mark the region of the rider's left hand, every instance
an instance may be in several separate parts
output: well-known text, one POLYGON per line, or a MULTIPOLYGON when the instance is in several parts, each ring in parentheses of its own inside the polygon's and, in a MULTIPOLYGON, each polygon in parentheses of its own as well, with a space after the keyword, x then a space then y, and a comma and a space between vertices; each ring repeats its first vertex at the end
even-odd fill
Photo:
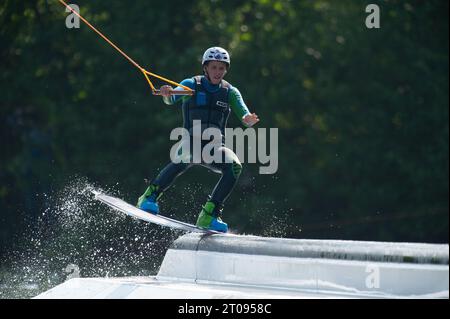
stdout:
POLYGON ((244 124, 245 124, 249 127, 250 127, 256 124, 259 120, 258 116, 254 113, 250 114, 249 114, 245 116, 244 116, 242 120, 244 124))

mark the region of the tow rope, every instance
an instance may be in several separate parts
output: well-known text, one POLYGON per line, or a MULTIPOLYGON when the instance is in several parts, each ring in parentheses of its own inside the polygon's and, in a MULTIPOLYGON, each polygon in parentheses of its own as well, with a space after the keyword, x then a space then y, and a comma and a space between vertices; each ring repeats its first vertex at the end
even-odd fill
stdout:
POLYGON ((169 90, 170 94, 175 95, 193 95, 194 91, 190 88, 181 84, 156 74, 148 71, 142 67, 130 57, 116 45, 103 34, 98 30, 83 17, 79 13, 74 10, 62 0, 57 0, 62 4, 78 17, 88 26, 100 36, 115 49, 129 61, 130 63, 141 71, 145 77, 152 91, 153 95, 161 95, 160 90, 156 89, 151 81, 149 77, 150 76, 157 78, 163 81, 180 87, 185 90, 169 90))

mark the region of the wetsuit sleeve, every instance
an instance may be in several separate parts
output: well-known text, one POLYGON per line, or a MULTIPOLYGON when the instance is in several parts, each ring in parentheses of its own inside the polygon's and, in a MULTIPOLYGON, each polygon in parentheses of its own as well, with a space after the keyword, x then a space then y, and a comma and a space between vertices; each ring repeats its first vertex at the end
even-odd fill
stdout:
POLYGON ((247 115, 251 113, 250 112, 243 99, 241 94, 237 88, 233 87, 231 87, 229 95, 230 106, 234 113, 239 119, 242 123, 242 118, 247 115))
MULTIPOLYGON (((168 105, 172 105, 179 101, 180 99, 183 103, 191 98, 191 96, 181 95, 172 95, 168 97, 163 97, 163 99, 164 103, 168 105)), ((191 78, 187 79, 185 79, 179 84, 181 84, 190 88, 194 90, 195 88, 195 80, 191 78)), ((179 86, 174 89, 176 90, 185 90, 181 87, 179 86)))

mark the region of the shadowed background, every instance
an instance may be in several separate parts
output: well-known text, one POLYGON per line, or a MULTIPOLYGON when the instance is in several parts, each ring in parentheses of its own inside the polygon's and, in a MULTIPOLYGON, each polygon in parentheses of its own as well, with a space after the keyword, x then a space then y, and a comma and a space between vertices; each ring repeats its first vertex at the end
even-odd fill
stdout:
MULTIPOLYGON (((200 57, 206 48, 217 45, 229 49, 232 57, 231 68, 226 79, 239 88, 249 108, 261 118, 258 127, 277 127, 279 131, 279 171, 273 175, 258 175, 258 164, 245 164, 241 178, 225 207, 224 219, 238 233, 297 238, 326 238, 387 241, 448 242, 448 1, 427 1, 290 1, 286 0, 220 1, 78 1, 82 15, 146 69, 178 81, 201 72, 200 57), (370 3, 379 4, 381 11, 381 29, 367 29, 365 7, 370 3)), ((169 151, 174 142, 169 140, 170 131, 181 124, 181 109, 164 105, 160 97, 153 97, 142 74, 83 23, 79 29, 66 29, 64 8, 56 1, 35 0, 23 1, 3 0, 0 5, 0 141, 0 247, 3 252, 29 239, 24 235, 49 205, 49 194, 59 192, 78 179, 105 188, 114 188, 125 200, 134 203, 145 188, 144 178, 153 178, 169 160, 169 151)), ((193 223, 197 214, 219 177, 203 168, 193 168, 180 178, 161 200, 162 211, 193 223)), ((239 120, 230 115, 229 127, 240 126, 239 120)), ((117 236, 127 232, 119 227, 109 236, 117 236)))

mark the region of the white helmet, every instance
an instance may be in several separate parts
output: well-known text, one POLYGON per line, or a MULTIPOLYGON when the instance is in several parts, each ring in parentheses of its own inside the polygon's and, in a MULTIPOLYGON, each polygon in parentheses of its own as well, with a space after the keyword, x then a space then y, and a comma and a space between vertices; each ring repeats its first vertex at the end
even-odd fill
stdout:
POLYGON ((230 66, 230 57, 228 52, 224 49, 220 47, 212 47, 208 49, 207 49, 203 55, 202 61, 202 65, 209 61, 217 61, 226 63, 229 68, 230 66))

